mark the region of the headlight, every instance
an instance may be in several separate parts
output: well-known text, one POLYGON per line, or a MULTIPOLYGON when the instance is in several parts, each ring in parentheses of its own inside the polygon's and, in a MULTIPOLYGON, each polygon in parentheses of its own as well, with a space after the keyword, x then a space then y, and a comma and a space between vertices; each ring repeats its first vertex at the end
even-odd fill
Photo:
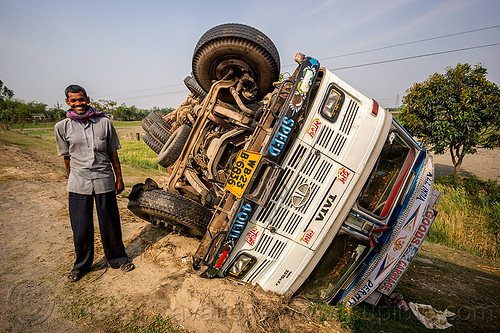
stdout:
POLYGON ((321 114, 326 118, 331 121, 335 121, 340 111, 344 101, 345 97, 344 93, 336 87, 331 85, 322 106, 321 110, 321 114))
POLYGON ((241 253, 233 263, 228 272, 232 276, 240 278, 247 272, 249 268, 255 264, 256 260, 255 258, 247 254, 243 253, 241 253))

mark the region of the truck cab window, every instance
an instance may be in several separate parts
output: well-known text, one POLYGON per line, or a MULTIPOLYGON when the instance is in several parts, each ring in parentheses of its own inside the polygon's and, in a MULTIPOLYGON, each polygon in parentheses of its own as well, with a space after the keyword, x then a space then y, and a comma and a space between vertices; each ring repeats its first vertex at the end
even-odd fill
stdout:
POLYGON ((397 195, 399 189, 412 164, 415 154, 413 150, 396 131, 391 131, 388 136, 375 167, 371 174, 360 195, 358 201, 359 206, 371 213, 381 218, 385 218, 389 213, 397 195))

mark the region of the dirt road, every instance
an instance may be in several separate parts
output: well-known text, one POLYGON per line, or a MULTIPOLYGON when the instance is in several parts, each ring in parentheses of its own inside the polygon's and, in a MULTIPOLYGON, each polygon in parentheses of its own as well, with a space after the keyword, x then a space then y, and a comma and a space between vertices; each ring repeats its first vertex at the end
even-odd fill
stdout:
MULTIPOLYGON (((66 282, 66 276, 74 262, 72 235, 67 208, 66 178, 61 158, 43 148, 33 150, 0 142, 1 159, 0 164, 0 300, 0 332, 94 332, 107 330, 101 326, 102 320, 117 317, 122 321, 132 320, 154 314, 172 317, 172 322, 192 332, 231 332, 268 331, 280 327, 296 332, 314 332, 321 326, 336 331, 342 331, 337 323, 318 323, 304 312, 307 303, 291 302, 281 297, 267 294, 258 288, 243 286, 226 279, 203 280, 191 267, 190 256, 195 252, 198 243, 196 239, 165 231, 132 215, 126 207, 128 198, 118 197, 126 249, 136 266, 135 270, 127 273, 107 267, 99 241, 98 228, 96 228, 96 254, 93 270, 76 283, 66 282)), ((125 174, 126 185, 141 182, 146 178, 131 179, 125 174)))
MULTIPOLYGON (((66 178, 62 160, 47 148, 29 149, 22 146, 4 143, 0 140, 0 240, 0 332, 81 332, 114 331, 103 326, 103 319, 118 318, 122 322, 139 321, 149 315, 158 314, 172 318, 173 323, 192 332, 263 332, 280 329, 292 332, 342 331, 338 322, 321 320, 307 311, 308 302, 301 300, 290 300, 264 292, 256 287, 242 286, 228 279, 202 280, 191 267, 190 258, 197 246, 197 240, 157 228, 135 217, 126 208, 127 198, 119 197, 126 250, 137 267, 134 271, 126 273, 108 268, 99 245, 99 236, 96 228, 96 255, 93 270, 77 283, 70 283, 65 280, 74 260, 72 237, 67 210, 66 178)), ((143 181, 145 177, 129 178, 125 173, 125 181, 128 185, 143 181)))

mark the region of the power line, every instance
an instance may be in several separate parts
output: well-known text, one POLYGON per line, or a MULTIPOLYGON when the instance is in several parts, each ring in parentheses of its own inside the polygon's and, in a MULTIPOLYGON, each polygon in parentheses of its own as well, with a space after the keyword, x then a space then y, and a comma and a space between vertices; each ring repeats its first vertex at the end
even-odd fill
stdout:
POLYGON ((469 50, 482 48, 496 46, 500 45, 500 43, 492 43, 494 44, 489 44, 471 47, 457 49, 437 52, 419 55, 392 59, 362 64, 348 66, 329 69, 332 70, 337 70, 335 71, 341 70, 355 68, 381 64, 400 61, 406 60, 426 57, 445 54, 469 50))
MULTIPOLYGON (((434 40, 456 36, 476 32, 493 29, 500 28, 500 25, 495 25, 493 26, 480 28, 449 34, 438 36, 421 39, 397 44, 370 49, 347 53, 324 58, 318 58, 319 61, 327 60, 349 56, 361 54, 376 51, 408 45, 429 41, 434 40)), ((284 65, 283 67, 297 66, 295 64, 284 65)))
POLYGON ((116 98, 121 100, 130 99, 141 98, 157 96, 164 95, 170 95, 182 93, 186 93, 186 90, 182 90, 182 91, 169 92, 153 94, 148 95, 134 96, 128 97, 118 98, 116 98))
POLYGON ((493 26, 471 30, 455 33, 439 36, 433 37, 401 43, 388 46, 381 47, 360 51, 349 53, 334 56, 325 58, 318 60, 327 60, 337 58, 365 53, 396 47, 408 45, 429 41, 434 40, 450 37, 481 31, 498 28, 500 28, 500 25, 493 26))
POLYGON ((114 96, 128 94, 140 92, 161 89, 176 87, 184 85, 182 84, 174 84, 172 85, 164 86, 160 87, 144 89, 131 91, 124 92, 120 93, 112 94, 102 95, 96 98, 102 98, 112 96, 114 96))

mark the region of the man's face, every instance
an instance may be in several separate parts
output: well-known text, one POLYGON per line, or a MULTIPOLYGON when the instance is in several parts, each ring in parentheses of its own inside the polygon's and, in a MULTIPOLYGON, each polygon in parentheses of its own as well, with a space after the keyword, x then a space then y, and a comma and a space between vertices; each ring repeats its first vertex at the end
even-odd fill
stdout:
POLYGON ((89 106, 88 104, 91 100, 89 98, 85 96, 83 92, 74 93, 68 92, 68 97, 66 100, 67 105, 74 111, 78 114, 82 114, 86 112, 89 106))

